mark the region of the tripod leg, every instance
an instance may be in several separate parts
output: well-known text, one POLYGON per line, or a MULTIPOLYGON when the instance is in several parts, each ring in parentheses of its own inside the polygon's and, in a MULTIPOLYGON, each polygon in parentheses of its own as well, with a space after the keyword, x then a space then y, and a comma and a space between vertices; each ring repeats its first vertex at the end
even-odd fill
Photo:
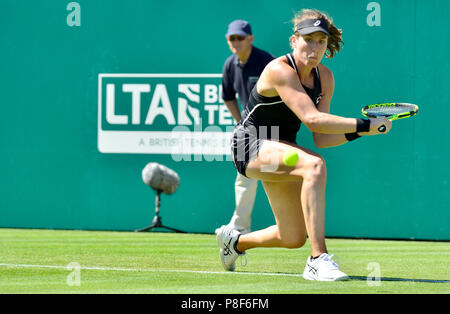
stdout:
POLYGON ((142 232, 150 230, 152 227, 153 229, 153 226, 150 226, 140 229, 135 230, 135 232, 142 232))
POLYGON ((164 226, 160 226, 160 228, 164 228, 178 233, 185 233, 187 232, 183 231, 170 227, 164 226))

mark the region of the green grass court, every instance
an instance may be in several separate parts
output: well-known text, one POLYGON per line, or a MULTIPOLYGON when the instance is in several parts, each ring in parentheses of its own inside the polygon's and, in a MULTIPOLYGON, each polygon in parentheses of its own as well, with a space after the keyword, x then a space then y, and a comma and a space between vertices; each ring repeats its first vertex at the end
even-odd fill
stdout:
POLYGON ((248 251, 246 267, 241 266, 238 258, 236 271, 232 273, 223 271, 219 258, 215 235, 192 234, 111 232, 33 230, 0 229, 0 293, 138 293, 161 294, 289 294, 318 293, 450 293, 450 242, 429 242, 331 239, 327 241, 329 251, 339 257, 341 269, 352 277, 351 281, 329 283, 305 281, 301 276, 310 250, 308 244, 300 249, 256 249, 248 251), (381 281, 366 281, 368 277, 381 276, 381 281), (81 267, 68 269, 69 264, 81 267))

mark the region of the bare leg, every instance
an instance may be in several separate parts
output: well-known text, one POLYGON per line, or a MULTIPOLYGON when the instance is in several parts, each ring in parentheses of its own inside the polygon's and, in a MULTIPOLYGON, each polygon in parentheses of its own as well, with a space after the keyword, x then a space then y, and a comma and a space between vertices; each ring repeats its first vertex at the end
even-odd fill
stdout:
POLYGON ((301 186, 301 182, 262 182, 270 203, 276 220, 276 225, 241 236, 237 246, 238 250, 242 251, 256 247, 276 247, 297 248, 303 246, 306 240, 306 230, 302 212, 299 194, 301 186))
POLYGON ((315 257, 327 252, 325 241, 325 234, 324 230, 325 218, 325 197, 326 175, 326 171, 324 166, 318 166, 318 168, 312 170, 310 174, 304 177, 303 186, 301 192, 301 197, 306 226, 312 251, 312 256, 315 257))
POLYGON ((295 236, 302 232, 298 219, 293 219, 295 210, 299 211, 304 210, 301 218, 309 236, 313 256, 317 256, 323 253, 327 253, 324 231, 326 168, 323 159, 316 153, 300 147, 278 142, 265 141, 257 158, 249 163, 247 170, 247 176, 257 179, 262 180, 278 225, 243 236, 239 239, 238 250, 243 250, 254 247, 273 246, 294 247, 301 243, 291 237, 293 231, 295 236), (296 151, 299 156, 299 161, 296 166, 290 167, 283 165, 282 158, 285 151, 296 151), (297 181, 297 185, 289 184, 297 181))

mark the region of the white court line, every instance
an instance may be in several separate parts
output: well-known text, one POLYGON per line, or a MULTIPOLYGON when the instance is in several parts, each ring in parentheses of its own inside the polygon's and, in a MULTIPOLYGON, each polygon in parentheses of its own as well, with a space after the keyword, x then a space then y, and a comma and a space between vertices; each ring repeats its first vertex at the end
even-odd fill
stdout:
MULTIPOLYGON (((240 272, 211 271, 180 270, 172 269, 142 269, 126 268, 104 267, 80 267, 79 270, 91 270, 110 271, 133 272, 154 272, 183 273, 203 274, 210 275, 208 274, 219 275, 245 275, 268 276, 295 277, 302 277, 302 274, 278 273, 272 273, 240 272)), ((67 266, 53 265, 41 265, 19 264, 0 263, 0 267, 23 268, 39 268, 60 269, 70 271, 74 270, 73 266, 71 267, 67 266)), ((415 279, 395 278, 381 278, 381 281, 389 281, 412 282, 439 283, 450 283, 450 280, 415 279)), ((367 278, 363 276, 350 276, 350 279, 363 280, 367 280, 367 278)))
MULTIPOLYGON (((91 270, 110 271, 133 272, 158 272, 181 273, 210 274, 231 275, 248 275, 271 276, 298 277, 302 277, 302 274, 276 273, 267 273, 245 272, 237 272, 203 271, 187 270, 165 269, 140 269, 126 268, 104 267, 92 267, 80 266, 79 270, 91 270)), ((23 268, 45 268, 56 269, 73 270, 73 267, 56 265, 41 265, 19 264, 14 264, 0 263, 0 267, 23 268)))

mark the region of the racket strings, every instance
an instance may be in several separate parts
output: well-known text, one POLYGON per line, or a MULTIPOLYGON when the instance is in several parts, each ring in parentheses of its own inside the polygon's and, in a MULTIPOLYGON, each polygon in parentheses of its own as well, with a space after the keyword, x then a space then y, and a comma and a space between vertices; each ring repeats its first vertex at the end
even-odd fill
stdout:
POLYGON ((414 111, 414 107, 410 105, 404 105, 398 104, 394 106, 382 106, 369 108, 366 110, 367 114, 378 116, 390 116, 400 114, 407 113, 411 111, 414 111))

